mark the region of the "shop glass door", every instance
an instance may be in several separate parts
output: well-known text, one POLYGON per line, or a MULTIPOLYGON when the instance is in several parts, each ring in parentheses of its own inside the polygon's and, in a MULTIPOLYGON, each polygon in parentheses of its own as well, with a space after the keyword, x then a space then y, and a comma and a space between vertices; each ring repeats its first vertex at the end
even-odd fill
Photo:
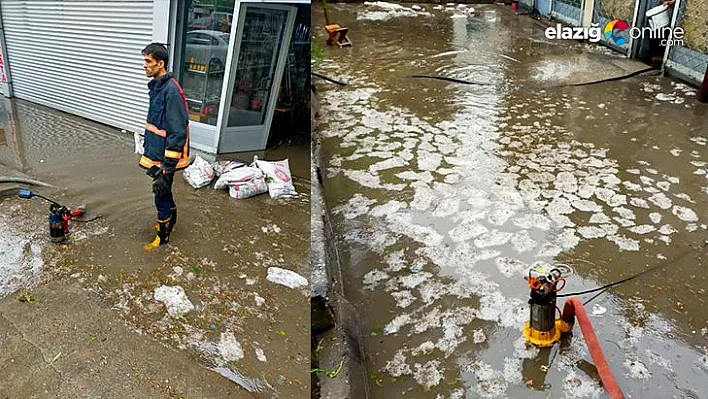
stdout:
POLYGON ((245 3, 240 5, 234 56, 230 75, 223 126, 218 152, 239 152, 265 149, 283 72, 295 19, 296 7, 291 6, 256 3, 245 3))
POLYGON ((180 36, 177 41, 180 45, 180 50, 176 58, 175 74, 178 78, 185 93, 189 109, 189 117, 192 122, 198 122, 216 127, 224 78, 226 70, 227 54, 230 44, 230 35, 232 24, 232 16, 235 0, 224 0, 214 4, 208 4, 195 0, 187 0, 184 4, 183 17, 180 22, 180 36))

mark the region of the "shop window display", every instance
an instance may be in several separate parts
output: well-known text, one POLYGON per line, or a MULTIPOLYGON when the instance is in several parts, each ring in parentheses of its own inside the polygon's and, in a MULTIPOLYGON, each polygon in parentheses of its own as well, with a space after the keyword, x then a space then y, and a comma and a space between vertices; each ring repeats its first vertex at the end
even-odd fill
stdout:
POLYGON ((239 49, 238 62, 229 115, 228 126, 243 126, 258 125, 264 123, 278 56, 283 45, 283 40, 288 11, 280 9, 251 8, 245 4, 240 12, 245 12, 245 19, 243 37, 239 49))
POLYGON ((233 17, 232 13, 235 0, 210 1, 207 5, 199 1, 188 1, 186 9, 186 26, 183 39, 183 55, 181 65, 181 83, 188 101, 190 113, 190 120, 212 125, 216 125, 228 51, 233 17))

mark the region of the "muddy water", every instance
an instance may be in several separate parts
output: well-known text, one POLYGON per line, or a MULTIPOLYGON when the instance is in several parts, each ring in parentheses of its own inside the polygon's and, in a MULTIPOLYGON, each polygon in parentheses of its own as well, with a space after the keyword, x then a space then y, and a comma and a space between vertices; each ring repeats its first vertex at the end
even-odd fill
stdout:
POLYGON ((31 201, 8 198, 2 202, 2 223, 15 227, 16 234, 29 237, 33 249, 41 245, 44 265, 34 268, 35 257, 26 258, 34 273, 27 277, 30 283, 37 279, 37 270, 41 270, 41 279, 64 278, 78 281, 104 298, 106 305, 123 314, 137 333, 146 334, 177 348, 191 351, 201 366, 229 368, 235 382, 261 396, 298 397, 308 391, 308 358, 309 312, 306 293, 269 282, 266 278, 268 267, 276 266, 308 276, 309 242, 309 147, 285 147, 259 154, 260 159, 272 160, 290 157, 299 198, 288 200, 270 199, 267 195, 241 201, 231 199, 226 190, 215 190, 211 187, 194 190, 185 181, 180 173, 175 177, 174 192, 179 211, 178 223, 171 237, 171 245, 149 253, 144 253, 141 246, 154 238, 155 209, 149 179, 138 166, 132 135, 30 103, 19 100, 5 103, 1 114, 6 140, 0 148, 0 164, 51 184, 54 188, 33 188, 39 193, 71 207, 82 204, 102 217, 91 223, 74 223, 72 237, 66 244, 55 246, 48 244, 46 223, 47 205, 36 198, 31 201), (197 309, 179 320, 168 317, 162 304, 154 300, 153 293, 159 285, 181 285, 197 309))
MULTIPOLYGON (((537 262, 568 265, 576 272, 567 277, 566 293, 603 285, 664 261, 666 268, 608 291, 587 306, 612 370, 626 394, 635 397, 700 397, 708 386, 708 315, 705 311, 706 251, 692 247, 704 243, 707 226, 708 108, 695 102, 695 89, 655 76, 581 87, 554 87, 624 75, 642 68, 603 49, 573 42, 548 42, 540 24, 495 6, 477 6, 474 13, 464 10, 375 10, 364 5, 331 6, 331 22, 350 27, 354 48, 327 48, 318 70, 351 84, 343 89, 322 84, 322 134, 326 168, 325 197, 335 216, 348 281, 347 292, 364 314, 365 345, 374 397, 600 397, 604 394, 580 333, 548 351, 525 347, 520 331, 528 317, 526 269, 537 262), (464 85, 406 77, 411 74, 441 75, 484 84, 464 85)), ((315 24, 324 24, 321 10, 315 11, 315 24)))

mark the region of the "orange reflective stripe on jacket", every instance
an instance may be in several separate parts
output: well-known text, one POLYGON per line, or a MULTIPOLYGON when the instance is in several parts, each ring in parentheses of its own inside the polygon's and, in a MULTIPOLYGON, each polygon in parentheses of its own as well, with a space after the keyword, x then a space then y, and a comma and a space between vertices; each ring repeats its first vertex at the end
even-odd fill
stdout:
MULTIPOLYGON (((154 161, 147 157, 143 155, 139 162, 140 165, 148 169, 153 166, 158 166, 159 168, 162 164, 162 162, 154 161)), ((182 157, 178 162, 175 169, 180 170, 185 168, 189 166, 190 162, 189 157, 182 157)))
MULTIPOLYGON (((156 161, 145 155, 142 156, 139 163, 142 167, 149 168, 153 166, 162 166, 162 161, 167 159, 178 160, 175 169, 180 170, 189 166, 190 162, 189 152, 190 138, 190 131, 189 120, 187 116, 186 121, 186 134, 184 146, 180 149, 172 148, 167 148, 169 140, 160 140, 152 141, 151 151, 149 153, 150 156, 161 159, 160 161, 156 161), (161 155, 159 151, 164 151, 161 155)), ((166 139, 168 135, 166 130, 160 129, 155 125, 146 121, 145 128, 148 132, 155 134, 166 139)), ((176 79, 172 77, 172 82, 178 90, 188 115, 189 107, 183 90, 176 79)), ((148 153, 146 146, 146 154, 148 153)))
MULTIPOLYGON (((189 165, 189 150, 190 134, 190 130, 189 121, 187 121, 186 134, 186 138, 184 146, 180 155, 179 156, 181 157, 176 167, 177 170, 185 168, 189 165)), ((185 106, 185 110, 189 113, 189 109, 185 94, 181 86, 174 77, 172 79, 177 88, 185 106)), ((167 150, 165 154, 167 157, 167 150)))
POLYGON ((176 167, 177 170, 180 170, 185 168, 189 166, 190 162, 189 157, 184 158, 180 159, 176 167))
POLYGON ((146 122, 145 125, 146 130, 147 130, 164 138, 166 137, 166 132, 167 131, 158 129, 155 125, 146 122))
POLYGON ((182 153, 176 151, 166 150, 165 150, 164 154, 166 158, 169 158, 178 159, 181 157, 182 153))
POLYGON ((158 167, 162 165, 162 163, 158 161, 154 161, 142 154, 139 164, 144 167, 149 169, 150 167, 154 166, 158 166, 158 167))

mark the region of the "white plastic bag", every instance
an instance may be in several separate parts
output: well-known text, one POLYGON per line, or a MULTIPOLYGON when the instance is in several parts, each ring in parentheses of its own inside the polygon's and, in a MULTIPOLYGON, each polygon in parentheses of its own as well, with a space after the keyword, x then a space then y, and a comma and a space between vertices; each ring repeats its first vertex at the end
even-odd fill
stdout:
POLYGON ((197 155, 194 161, 190 166, 186 168, 183 175, 185 180, 193 187, 197 189, 209 185, 214 178, 214 171, 208 162, 197 155))
POLYGON ((144 134, 139 134, 141 133, 134 132, 135 152, 135 153, 140 154, 142 155, 144 151, 144 134))
POLYGON ((268 187, 263 176, 259 178, 252 179, 243 183, 235 184, 229 184, 229 194, 232 198, 239 199, 243 199, 255 196, 264 193, 268 191, 268 187))
POLYGON ((225 189, 232 185, 242 184, 252 180, 264 177, 263 172, 257 168, 253 167, 241 167, 223 174, 216 182, 214 188, 217 189, 225 189))
POLYGON ((245 164, 241 162, 231 160, 229 161, 219 161, 212 164, 216 177, 219 177, 224 174, 230 171, 240 167, 244 166, 245 164))
POLYGON ((257 166, 266 176, 266 181, 271 198, 289 197, 298 195, 292 182, 292 177, 290 172, 288 158, 281 161, 262 161, 254 157, 254 162, 257 166))

